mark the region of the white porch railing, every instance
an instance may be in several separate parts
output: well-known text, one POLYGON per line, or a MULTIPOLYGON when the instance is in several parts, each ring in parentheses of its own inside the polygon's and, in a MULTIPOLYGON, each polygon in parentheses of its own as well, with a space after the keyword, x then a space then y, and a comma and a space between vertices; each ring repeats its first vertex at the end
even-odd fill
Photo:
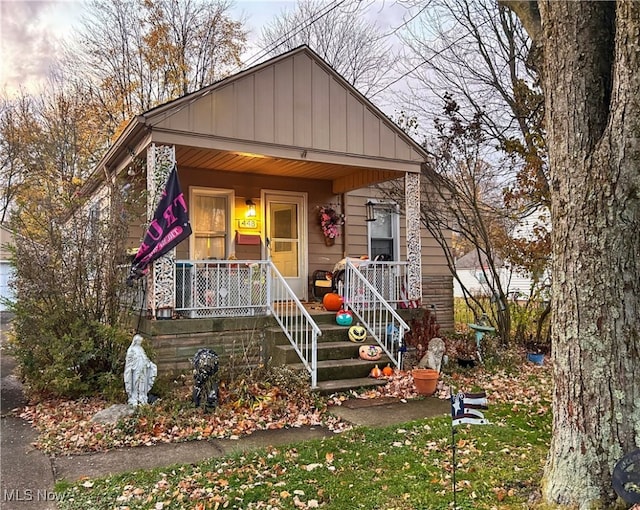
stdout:
POLYGON ((311 388, 317 388, 317 339, 322 333, 320 329, 272 262, 268 261, 270 275, 268 289, 270 310, 276 320, 294 348, 311 377, 311 388))
POLYGON ((269 304, 267 293, 268 261, 242 260, 177 260, 175 265, 176 313, 190 318, 211 317, 233 317, 266 314, 269 304))
POLYGON ((322 332, 271 261, 239 260, 210 261, 180 260, 176 263, 175 277, 176 285, 176 313, 190 318, 209 317, 234 317, 272 314, 295 350, 311 377, 311 387, 317 387, 317 339, 322 332))
MULTIPOLYGON (((317 387, 317 342, 321 330, 271 261, 239 260, 177 260, 175 268, 176 313, 190 318, 209 317, 236 317, 272 314, 295 350, 311 377, 311 387, 317 387)), ((344 283, 339 290, 348 306, 371 335, 398 367, 402 368, 403 337, 410 328, 395 310, 394 306, 404 307, 409 306, 404 295, 406 280, 406 262, 357 262, 358 266, 347 258, 344 264, 344 283)))
POLYGON ((394 362, 398 368, 402 368, 403 339, 405 334, 410 328, 378 289, 388 295, 391 300, 396 296, 397 302, 404 303, 401 299, 401 290, 405 284, 405 279, 397 276, 396 268, 398 263, 380 262, 372 262, 356 266, 351 260, 346 259, 345 263, 344 284, 342 291, 345 304, 349 308, 387 354, 394 362))
POLYGON ((409 301, 407 297, 406 286, 407 288, 407 269, 408 265, 406 261, 381 261, 354 259, 344 258, 333 268, 334 278, 338 278, 336 287, 339 294, 343 295, 344 277, 346 270, 346 261, 349 260, 352 264, 363 276, 381 295, 384 299, 395 308, 410 308, 417 307, 418 303, 409 301))

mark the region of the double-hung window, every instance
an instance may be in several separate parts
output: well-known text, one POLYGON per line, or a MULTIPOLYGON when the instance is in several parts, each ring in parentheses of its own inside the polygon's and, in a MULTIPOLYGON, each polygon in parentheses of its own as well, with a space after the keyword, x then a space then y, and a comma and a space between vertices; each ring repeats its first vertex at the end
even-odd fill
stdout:
POLYGON ((191 258, 198 260, 223 260, 229 258, 231 222, 231 206, 233 202, 233 191, 201 188, 191 188, 190 213, 193 233, 191 237, 191 258))
POLYGON ((399 260, 399 215, 397 209, 397 205, 392 203, 378 202, 374 204, 374 213, 375 221, 368 222, 369 249, 369 256, 373 261, 379 256, 384 256, 389 260, 399 260))

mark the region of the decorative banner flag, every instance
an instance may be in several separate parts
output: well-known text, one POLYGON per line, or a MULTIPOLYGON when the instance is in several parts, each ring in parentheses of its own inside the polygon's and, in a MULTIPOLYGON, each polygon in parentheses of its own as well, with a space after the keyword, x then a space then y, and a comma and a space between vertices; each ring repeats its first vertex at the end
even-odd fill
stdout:
POLYGON ((490 422, 485 419, 481 410, 488 410, 486 392, 477 393, 466 393, 460 392, 456 395, 451 394, 451 406, 452 424, 453 426, 465 423, 470 424, 489 424, 490 422))
POLYGON ((147 266, 155 260, 173 248, 192 233, 186 203, 178 181, 177 167, 175 164, 168 177, 166 185, 151 222, 132 264, 127 282, 131 286, 134 279, 138 279, 145 274, 147 266))
POLYGON ((405 287, 403 282, 400 289, 400 298, 399 307, 403 309, 412 309, 420 307, 420 300, 409 300, 405 287))

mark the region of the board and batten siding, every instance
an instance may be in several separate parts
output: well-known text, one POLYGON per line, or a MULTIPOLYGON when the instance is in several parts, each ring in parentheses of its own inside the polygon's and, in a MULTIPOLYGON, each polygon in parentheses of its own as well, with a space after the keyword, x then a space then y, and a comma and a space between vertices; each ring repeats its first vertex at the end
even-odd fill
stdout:
POLYGON ((164 112, 153 126, 158 128, 281 146, 308 148, 329 152, 403 161, 420 162, 423 158, 392 125, 390 121, 377 112, 345 82, 332 74, 307 52, 301 52, 248 73, 242 73, 228 82, 224 81, 190 102, 164 112))

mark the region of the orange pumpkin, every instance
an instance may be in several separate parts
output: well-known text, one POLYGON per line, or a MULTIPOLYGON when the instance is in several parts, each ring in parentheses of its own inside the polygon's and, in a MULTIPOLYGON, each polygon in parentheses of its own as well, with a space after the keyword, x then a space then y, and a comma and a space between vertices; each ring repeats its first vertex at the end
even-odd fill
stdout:
POLYGON ((392 376, 394 372, 393 368, 390 367, 390 364, 386 364, 388 365, 382 369, 382 372, 384 376, 388 377, 392 376))
POLYGON ((343 300, 341 296, 335 293, 326 293, 323 298, 323 305, 327 311, 333 311, 337 311, 336 312, 340 310, 343 304, 343 300))
POLYGON ((377 363, 371 370, 370 375, 369 373, 370 377, 374 378, 378 378, 382 376, 382 370, 378 367, 377 363))

